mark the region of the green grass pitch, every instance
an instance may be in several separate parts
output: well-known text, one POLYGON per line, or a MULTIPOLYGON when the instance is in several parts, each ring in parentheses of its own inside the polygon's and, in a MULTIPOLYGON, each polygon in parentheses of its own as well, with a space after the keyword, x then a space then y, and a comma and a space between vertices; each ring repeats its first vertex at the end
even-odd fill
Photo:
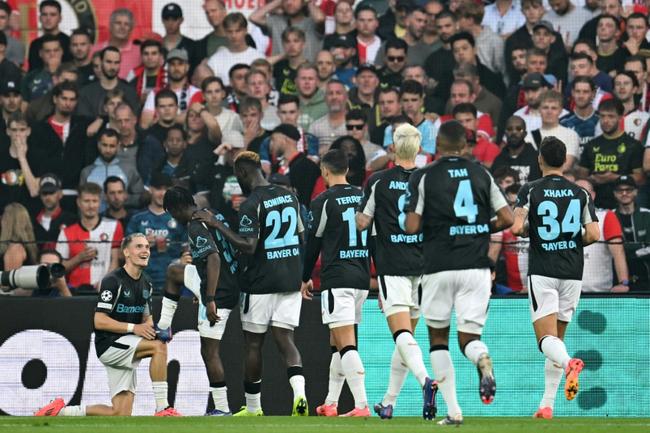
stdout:
POLYGON ((375 417, 367 419, 351 419, 310 417, 306 418, 274 417, 239 418, 194 417, 172 418, 134 417, 109 418, 105 417, 58 418, 2 417, 0 421, 0 432, 23 433, 104 433, 108 432, 125 433, 253 433, 327 433, 331 432, 376 433, 391 432, 410 433, 443 431, 451 428, 460 433, 564 433, 603 432, 646 433, 650 431, 650 418, 558 418, 551 420, 536 420, 529 418, 466 418, 463 426, 457 431, 455 427, 441 426, 416 418, 395 418, 391 420, 381 420, 375 417))

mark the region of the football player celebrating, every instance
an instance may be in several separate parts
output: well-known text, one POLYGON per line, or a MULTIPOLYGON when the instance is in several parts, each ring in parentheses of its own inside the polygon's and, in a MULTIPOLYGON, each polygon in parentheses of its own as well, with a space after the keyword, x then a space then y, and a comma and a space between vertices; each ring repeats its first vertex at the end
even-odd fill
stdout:
MULTIPOLYGON (((330 328, 330 339, 338 352, 337 362, 330 363, 330 377, 344 375, 355 401, 355 409, 341 416, 354 417, 370 417, 365 387, 365 370, 356 346, 355 325, 360 324, 362 306, 368 295, 370 277, 366 230, 358 231, 355 222, 355 209, 362 197, 361 191, 347 182, 348 162, 346 154, 340 150, 330 150, 321 159, 321 172, 328 189, 311 202, 311 208, 302 287, 303 298, 312 300, 312 286, 311 275, 316 261, 321 253, 321 287, 322 321, 330 328)), ((334 380, 324 405, 317 407, 317 415, 338 416, 337 404, 343 380, 334 380)))
POLYGON ((130 416, 132 412, 137 380, 137 367, 142 359, 151 358, 150 373, 156 406, 155 416, 181 416, 178 412, 168 404, 167 363, 167 345, 157 339, 153 324, 151 298, 153 287, 143 271, 147 266, 150 255, 150 245, 145 235, 141 233, 133 233, 122 240, 121 248, 126 262, 123 267, 109 273, 102 279, 99 291, 99 297, 94 316, 95 346, 99 361, 105 366, 107 371, 112 405, 66 406, 62 398, 58 398, 36 412, 35 416, 130 416))
POLYGON ((161 318, 157 325, 160 339, 172 338, 170 327, 184 283, 199 299, 198 326, 201 344, 201 353, 206 369, 210 385, 210 392, 214 405, 214 409, 206 414, 212 416, 222 416, 231 414, 228 404, 224 370, 219 353, 220 345, 231 310, 239 304, 239 288, 237 278, 238 264, 232 247, 217 230, 209 230, 206 224, 199 220, 199 215, 205 219, 225 221, 223 215, 205 210, 198 209, 190 192, 182 187, 172 187, 165 193, 163 205, 175 220, 187 227, 193 265, 172 264, 168 267, 165 290, 161 311, 161 318))
POLYGON ((420 280, 423 268, 421 234, 406 235, 404 206, 409 178, 416 168, 415 159, 421 148, 421 132, 411 124, 401 124, 395 131, 393 139, 395 147, 395 167, 374 174, 368 181, 356 217, 358 230, 368 229, 372 224, 375 235, 375 248, 374 255, 378 278, 381 304, 395 343, 391 364, 388 389, 381 403, 375 405, 374 410, 383 419, 392 419, 394 406, 402 386, 410 369, 423 389, 424 402, 422 415, 426 419, 434 419, 436 411, 435 396, 437 392, 437 384, 429 378, 420 349, 413 336, 419 315, 420 280), (381 215, 376 220, 374 215, 381 215))
POLYGON ((492 177, 483 167, 462 157, 467 145, 465 128, 455 120, 441 124, 437 142, 440 159, 416 172, 410 177, 406 208, 405 231, 410 234, 423 233, 424 274, 422 278, 422 313, 426 320, 429 332, 431 364, 440 390, 448 408, 448 415, 438 423, 444 425, 458 425, 463 423, 462 413, 456 397, 455 374, 448 347, 449 329, 452 310, 456 313, 459 345, 463 354, 477 367, 480 377, 479 394, 485 404, 491 403, 497 390, 488 347, 479 339, 486 321, 491 289, 491 276, 487 254, 490 240, 490 231, 499 231, 510 226, 513 220, 511 209, 492 177), (496 219, 491 222, 491 215, 496 215, 496 219))
POLYGON ((545 392, 539 408, 533 417, 552 419, 554 399, 564 371, 565 377, 565 395, 568 400, 574 399, 578 391, 578 377, 584 366, 583 360, 570 357, 563 341, 566 329, 577 306, 581 291, 584 259, 583 247, 597 241, 599 237, 599 228, 593 202, 589 193, 563 177, 562 167, 566 158, 566 146, 561 140, 551 136, 542 140, 538 161, 543 174, 542 178, 524 185, 520 190, 515 208, 515 221, 511 229, 513 234, 526 237, 530 233, 530 247, 528 272, 530 309, 539 349, 546 357, 545 370, 545 392))

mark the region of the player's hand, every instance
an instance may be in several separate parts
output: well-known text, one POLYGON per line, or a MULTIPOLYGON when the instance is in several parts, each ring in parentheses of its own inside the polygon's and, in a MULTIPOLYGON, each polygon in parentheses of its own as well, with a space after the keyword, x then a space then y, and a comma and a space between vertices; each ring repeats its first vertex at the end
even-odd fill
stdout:
POLYGON ((202 209, 197 211, 193 215, 193 219, 205 223, 207 226, 215 228, 218 222, 214 217, 214 214, 210 211, 206 209, 202 209))
POLYGON ((207 317, 210 323, 210 326, 214 326, 216 323, 220 321, 220 317, 218 316, 217 311, 216 303, 213 301, 206 303, 206 309, 207 317))
POLYGON ((383 311, 383 304, 381 298, 381 296, 378 296, 377 299, 378 303, 378 307, 383 314, 384 309, 383 311))
POLYGON ((312 294, 313 286, 313 282, 310 278, 310 280, 306 282, 302 282, 301 286, 301 290, 302 298, 306 300, 310 300, 310 302, 313 298, 313 292, 312 294))
POLYGON ((134 334, 143 338, 147 340, 154 340, 156 337, 155 329, 150 324, 146 323, 136 324, 133 331, 134 334))
POLYGON ((180 263, 184 265, 191 264, 192 262, 192 257, 190 252, 188 251, 183 251, 180 258, 180 263))

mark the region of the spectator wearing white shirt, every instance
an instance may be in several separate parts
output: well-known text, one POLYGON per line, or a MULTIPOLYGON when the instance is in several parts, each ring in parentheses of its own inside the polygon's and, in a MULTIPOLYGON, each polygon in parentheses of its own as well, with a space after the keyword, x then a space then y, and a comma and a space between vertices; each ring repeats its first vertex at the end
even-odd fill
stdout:
POLYGON ((227 41, 227 45, 221 47, 212 55, 208 61, 208 65, 213 71, 215 76, 219 77, 226 86, 230 85, 229 72, 232 67, 237 64, 249 64, 259 58, 264 58, 261 53, 248 45, 246 39, 248 23, 244 15, 238 12, 234 12, 227 15, 223 23, 227 41))
POLYGON ((280 124, 280 120, 277 114, 277 107, 273 105, 269 102, 269 96, 271 92, 271 86, 269 83, 269 76, 262 70, 253 68, 247 75, 246 79, 249 96, 259 100, 262 107, 262 116, 261 125, 263 129, 272 130, 280 124))
POLYGON ((223 107, 223 101, 226 95, 225 88, 221 79, 217 77, 207 77, 202 84, 202 91, 205 102, 205 106, 209 113, 215 117, 219 125, 221 131, 235 130, 243 134, 243 124, 238 114, 228 109, 223 107))
POLYGON ((569 0, 549 0, 551 10, 545 14, 543 19, 552 23, 556 31, 561 35, 566 47, 570 48, 578 37, 582 26, 593 16, 587 10, 576 6, 569 0))
POLYGON ((519 3, 514 0, 497 0, 492 4, 486 6, 482 23, 483 26, 490 27, 496 34, 505 39, 519 28, 525 24, 525 18, 521 10, 519 3))

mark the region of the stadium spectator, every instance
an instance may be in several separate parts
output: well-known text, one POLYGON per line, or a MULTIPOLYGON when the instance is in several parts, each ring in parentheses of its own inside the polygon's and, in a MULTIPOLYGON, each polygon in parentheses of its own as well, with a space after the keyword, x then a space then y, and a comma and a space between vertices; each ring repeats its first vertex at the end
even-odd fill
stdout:
MULTIPOLYGON (((282 32, 283 58, 273 65, 273 75, 275 83, 275 88, 282 94, 297 94, 297 91, 295 82, 298 66, 305 62, 304 50, 306 39, 304 32, 300 28, 289 27, 282 32)), ((346 4, 348 3, 342 2, 338 4, 346 4)))
POLYGON ((624 108, 620 101, 611 99, 602 102, 599 107, 600 126, 603 133, 587 143, 584 147, 579 163, 578 172, 583 177, 588 177, 593 184, 596 193, 595 203, 598 208, 613 209, 617 204, 613 196, 614 182, 622 175, 631 175, 639 185, 643 183, 643 147, 638 141, 625 134, 621 124, 624 108))
MULTIPOLYGON (((8 38, 3 31, 0 31, 0 82, 3 82, 11 80, 18 80, 22 77, 22 72, 18 66, 12 61, 7 57, 8 49, 8 38)), ((2 10, 0 7, 0 20, 1 22, 2 10)), ((1 5, 6 3, 0 3, 1 5)))
MULTIPOLYGON (((584 248, 584 265, 582 287, 582 292, 605 292, 620 293, 629 291, 629 277, 623 242, 623 233, 619 220, 613 211, 605 209, 596 209, 600 231, 600 240, 584 248), (615 269, 617 279, 614 280, 613 269, 615 269), (613 280, 619 283, 612 285, 613 280)), ((596 200, 597 194, 593 183, 587 179, 577 179, 576 184, 584 189, 596 200)))
MULTIPOLYGON (((455 67, 453 71, 454 80, 466 80, 472 85, 470 90, 474 95, 472 101, 461 101, 464 102, 471 102, 476 105, 477 109, 482 112, 480 116, 482 119, 482 125, 484 122, 486 132, 488 132, 490 137, 495 136, 494 125, 498 124, 502 107, 501 99, 481 85, 479 74, 476 66, 469 63, 464 63, 455 67), (488 128, 488 121, 490 125, 488 128)), ((452 111, 453 103, 448 112, 452 111)))
POLYGON ((0 117, 0 135, 4 140, 9 119, 14 112, 22 112, 24 105, 22 96, 20 92, 20 87, 19 82, 12 80, 8 80, 0 83, 0 106, 3 114, 0 117))
MULTIPOLYGON (((425 99, 424 108, 426 113, 443 113, 445 101, 443 101, 434 94, 435 85, 426 74, 426 72, 422 66, 415 65, 413 66, 407 66, 403 71, 403 80, 414 80, 423 85, 425 92, 425 99)), ((371 123, 380 123, 379 108, 376 104, 375 109, 369 119, 371 123)))
POLYGON ((558 91, 552 90, 547 90, 541 95, 539 108, 541 121, 541 127, 528 132, 527 141, 534 143, 538 149, 544 137, 550 136, 554 136, 561 140, 566 146, 566 158, 564 170, 569 170, 580 156, 579 138, 576 132, 561 125, 559 120, 562 115, 569 114, 563 108, 563 97, 558 91))
POLYGON ((444 10, 436 16, 435 23, 438 35, 443 46, 427 58, 424 65, 427 75, 438 83, 436 87, 436 95, 446 101, 449 97, 449 88, 453 79, 452 71, 454 67, 455 63, 450 43, 451 38, 457 31, 457 20, 455 14, 448 10, 444 10))
POLYGON ((332 41, 330 51, 334 59, 334 63, 336 68, 334 78, 340 81, 348 88, 354 86, 353 82, 356 71, 356 66, 353 64, 356 56, 356 39, 352 36, 341 35, 332 41))
MULTIPOLYGON (((33 265, 37 263, 38 250, 35 241, 35 237, 30 216, 26 208, 19 203, 10 203, 4 210, 0 219, 0 255, 2 258, 3 270, 8 271, 15 270, 27 265, 33 265)), ((18 288, 11 292, 12 295, 23 296, 31 295, 31 291, 18 288)))
POLYGON ((532 42, 534 47, 544 52, 547 58, 547 67, 544 73, 553 75, 556 79, 562 83, 567 83, 567 71, 569 62, 566 50, 562 49, 552 49, 556 38, 556 34, 551 23, 545 20, 542 20, 533 26, 532 42))
POLYGON ((327 113, 328 110, 325 101, 325 93, 323 89, 319 88, 319 76, 318 69, 314 66, 308 64, 304 64, 298 67, 296 78, 296 85, 299 97, 301 110, 301 115, 299 119, 299 124, 303 129, 308 130, 310 126, 315 120, 320 118, 327 113))
POLYGON ((356 33, 358 58, 359 64, 374 63, 382 43, 381 38, 377 35, 377 31, 379 24, 377 17, 377 11, 372 5, 365 3, 360 3, 355 10, 355 15, 356 33))
POLYGON ((123 230, 121 224, 117 221, 99 217, 99 212, 102 190, 98 184, 88 183, 80 186, 78 191, 77 204, 79 211, 79 222, 65 228, 60 232, 57 242, 56 250, 61 254, 68 277, 69 285, 83 292, 97 292, 99 283, 106 274, 118 266, 118 248, 123 236, 123 230))
POLYGON ((88 137, 95 137, 100 130, 104 128, 109 128, 118 131, 119 127, 115 115, 115 108, 124 102, 124 94, 118 89, 113 89, 106 94, 102 108, 100 117, 94 120, 88 127, 86 131, 88 137))
POLYGON ((456 65, 464 63, 469 63, 476 66, 480 81, 482 86, 486 87, 489 91, 496 95, 501 95, 505 93, 505 87, 501 76, 491 70, 482 63, 478 57, 474 37, 469 32, 461 32, 454 35, 450 38, 450 44, 456 65))
POLYGON ((271 153, 277 157, 277 163, 272 168, 272 172, 281 174, 288 175, 292 186, 296 191, 300 203, 308 206, 310 202, 315 183, 321 174, 318 165, 308 158, 304 152, 299 152, 297 147, 298 141, 302 138, 300 133, 295 126, 288 124, 281 124, 273 130, 271 137, 271 142, 270 149, 271 153))
POLYGON ((553 24, 554 28, 561 36, 565 46, 569 49, 577 38, 584 23, 588 21, 591 17, 591 13, 581 8, 576 7, 570 0, 554 0, 548 4, 552 7, 544 16, 545 20, 553 24))
POLYGON ((496 157, 491 168, 496 177, 497 171, 503 168, 509 168, 517 171, 518 177, 514 180, 520 185, 541 178, 541 174, 537 158, 538 152, 526 139, 527 134, 525 121, 519 116, 513 116, 508 119, 505 128, 505 146, 496 157))
POLYGON ((156 122, 146 131, 146 136, 137 154, 137 170, 147 185, 154 166, 162 159, 164 158, 165 152, 163 144, 166 138, 168 130, 174 125, 177 124, 178 102, 176 93, 168 89, 163 89, 155 95, 156 122))
POLYGON ((649 28, 646 15, 638 12, 628 15, 625 24, 625 28, 628 39, 622 44, 631 55, 639 55, 648 56, 650 53, 650 42, 647 41, 646 36, 649 28))
POLYGON ((153 173, 159 172, 168 176, 174 179, 185 181, 189 181, 189 175, 190 167, 186 166, 189 161, 185 157, 185 152, 187 145, 186 133, 181 125, 175 124, 168 129, 166 137, 163 143, 165 150, 165 155, 154 167, 153 173))
MULTIPOLYGON (((427 58, 434 52, 440 48, 441 43, 429 44, 423 40, 424 30, 427 23, 427 15, 425 10, 420 7, 414 7, 407 12, 405 20, 406 32, 402 39, 408 45, 406 61, 406 65, 416 65, 423 66, 427 58)), ((374 63, 381 65, 386 64, 387 51, 380 49, 374 63)))
MULTIPOLYGON (((200 101, 202 96, 200 89, 189 83, 189 59, 187 51, 181 49, 177 49, 168 53, 166 58, 167 64, 167 85, 165 88, 175 93, 177 101, 177 118, 176 120, 179 124, 184 122, 187 109, 192 103, 200 101)), ((158 92, 152 91, 148 95, 141 114, 139 124, 144 129, 149 128, 156 119, 156 96, 158 92)))
POLYGON ((365 158, 368 162, 376 157, 386 153, 381 146, 368 140, 368 132, 367 117, 361 110, 353 109, 346 114, 346 125, 347 135, 349 135, 361 143, 364 153, 365 158))
POLYGON ((319 26, 323 24, 325 16, 315 2, 311 0, 307 2, 296 0, 274 0, 267 3, 262 7, 257 8, 249 17, 250 21, 261 27, 263 30, 266 29, 271 38, 272 48, 272 54, 277 55, 281 52, 282 42, 282 33, 287 27, 291 26, 301 28, 305 33, 306 39, 305 52, 305 56, 308 61, 314 61, 321 46, 322 41, 319 26))
POLYGON ((383 87, 399 87, 402 81, 402 73, 407 64, 408 45, 403 39, 389 39, 384 46, 384 66, 379 69, 379 75, 382 88, 383 87))
MULTIPOLYGON (((591 66, 582 63, 582 66, 578 66, 575 70, 573 68, 571 71, 574 77, 582 75, 591 77, 599 88, 604 92, 611 92, 613 89, 613 77, 601 70, 597 66, 598 55, 596 46, 594 42, 587 40, 581 39, 576 41, 573 48, 573 55, 580 54, 586 54, 592 59, 591 66)), ((572 69, 575 65, 571 65, 572 69)))
MULTIPOLYGON (((71 297, 72 293, 66 283, 65 276, 51 275, 48 286, 44 289, 33 289, 31 295, 34 297, 71 297)), ((48 249, 39 251, 37 263, 43 265, 50 267, 55 264, 62 265, 63 261, 61 256, 55 249, 48 249)))
MULTIPOLYGON (((125 206, 135 208, 139 207, 140 197, 144 191, 143 180, 138 172, 130 165, 122 163, 117 155, 119 146, 119 138, 117 132, 110 129, 106 129, 100 133, 97 142, 98 156, 92 164, 87 166, 81 171, 80 180, 80 185, 84 185, 90 182, 101 186, 111 176, 119 177, 125 183, 128 194, 128 198, 125 206)), ((101 211, 105 210, 107 206, 105 202, 101 202, 101 211)))
POLYGON ((97 80, 88 84, 81 88, 79 103, 77 109, 77 113, 88 117, 95 118, 99 116, 105 95, 108 91, 113 89, 118 88, 124 93, 126 102, 130 105, 134 112, 139 113, 139 105, 137 96, 134 88, 117 76, 120 69, 121 59, 120 51, 116 47, 108 46, 102 50, 100 55, 101 73, 97 80))
POLYGON ((632 176, 622 176, 615 182, 614 193, 618 205, 615 213, 621 225, 623 235, 625 254, 630 277, 630 291, 650 290, 650 247, 650 214, 649 210, 638 206, 635 202, 637 197, 638 189, 636 182, 632 176))
POLYGON ((122 103, 117 105, 114 109, 115 124, 119 139, 120 144, 117 156, 123 164, 137 167, 137 156, 138 150, 144 141, 145 137, 144 132, 140 131, 136 128, 137 122, 137 118, 129 104, 122 103))
POLYGON ((55 109, 53 102, 53 93, 54 89, 59 83, 67 82, 76 84, 78 89, 78 79, 79 75, 77 70, 71 63, 64 63, 57 68, 52 78, 53 88, 49 90, 43 95, 38 98, 30 101, 25 114, 30 122, 31 123, 43 121, 53 113, 55 109))
POLYGON ((646 111, 639 110, 636 98, 637 89, 640 87, 636 75, 630 72, 620 72, 615 75, 614 82, 614 96, 622 102, 624 109, 624 130, 627 134, 640 141, 645 133, 646 124, 650 116, 646 111))
POLYGON ((241 134, 236 131, 229 131, 223 134, 222 144, 213 151, 218 158, 214 164, 210 167, 210 175, 211 181, 209 189, 209 202, 212 207, 219 210, 224 216, 231 227, 238 227, 239 224, 238 215, 240 205, 245 199, 244 195, 235 175, 233 168, 235 159, 240 153, 246 149, 244 145, 244 140, 241 134))
POLYGON ((227 15, 223 22, 227 42, 225 46, 221 46, 217 50, 208 60, 207 64, 213 71, 216 76, 222 79, 226 86, 230 85, 229 74, 230 68, 236 64, 240 63, 249 64, 255 60, 262 57, 262 53, 248 45, 246 39, 248 23, 244 15, 238 12, 232 12, 227 15))
POLYGON ((494 178, 496 183, 503 192, 510 186, 518 184, 518 180, 520 176, 518 171, 510 167, 500 167, 494 170, 494 178))
POLYGON ((61 208, 61 201, 63 196, 61 180, 54 174, 46 173, 39 180, 39 196, 42 206, 40 210, 35 215, 32 220, 35 235, 35 239, 40 250, 50 249, 55 248, 60 231, 64 228, 72 224, 76 221, 76 216, 61 208))
POLYGON ((329 147, 337 138, 346 134, 345 121, 345 116, 347 111, 348 97, 346 88, 341 81, 332 80, 327 84, 326 91, 325 100, 328 110, 327 114, 316 120, 310 125, 308 131, 318 139, 319 145, 319 155, 329 151, 329 147))
POLYGON ((648 86, 648 77, 647 66, 645 58, 636 55, 626 58, 624 66, 624 71, 633 73, 637 78, 639 85, 636 96, 639 102, 639 108, 644 111, 648 111, 650 107, 650 86, 648 86))
POLYGON ((331 51, 327 50, 321 50, 318 54, 316 59, 315 66, 317 71, 318 81, 318 87, 323 90, 324 90, 326 86, 329 81, 334 75, 336 71, 336 66, 335 62, 334 57, 331 51))
POLYGON ((229 109, 235 112, 239 113, 239 104, 242 99, 248 96, 248 89, 246 81, 246 76, 251 69, 251 65, 239 63, 233 66, 229 71, 230 85, 226 99, 226 102, 229 109))
POLYGON ((141 64, 130 72, 126 80, 135 87, 137 95, 141 104, 144 104, 150 91, 156 92, 166 86, 166 72, 164 66, 164 60, 163 47, 160 41, 149 39, 144 41, 140 44, 141 64))
POLYGON ((597 43, 597 32, 598 22, 601 15, 611 15, 622 20, 624 12, 623 1, 617 0, 599 0, 595 8, 590 8, 589 11, 592 15, 592 17, 589 21, 585 22, 580 31, 578 38, 588 40, 594 43, 597 43))
POLYGON ((379 108, 380 122, 376 127, 370 129, 370 140, 371 142, 383 145, 385 132, 386 128, 390 125, 389 119, 393 117, 401 114, 401 109, 399 91, 395 88, 380 89, 377 99, 377 104, 379 108))
POLYGON ((474 139, 473 141, 468 141, 468 146, 472 156, 488 168, 490 168, 495 159, 499 153, 499 148, 482 134, 477 133, 478 124, 476 107, 470 103, 462 103, 455 106, 453 110, 454 119, 461 123, 466 130, 470 132, 474 139))
POLYGON ((488 27, 504 40, 525 24, 526 19, 522 13, 521 6, 516 2, 512 0, 496 0, 493 4, 487 5, 485 8, 482 25, 488 27))
POLYGON ((481 63, 493 72, 503 75, 506 71, 504 58, 504 43, 502 38, 487 25, 483 25, 484 13, 484 7, 482 3, 468 2, 464 2, 457 10, 459 30, 470 33, 474 37, 476 44, 476 53, 481 63))
POLYGON ((162 41, 163 46, 166 52, 170 52, 175 49, 183 49, 188 52, 190 64, 190 77, 198 64, 203 58, 202 54, 199 59, 197 53, 197 43, 181 33, 181 27, 184 22, 183 9, 176 3, 168 3, 162 9, 161 14, 161 18, 165 32, 162 41))
POLYGON ((29 46, 28 61, 29 71, 40 69, 45 65, 40 54, 43 42, 53 36, 60 42, 60 46, 63 50, 63 61, 68 63, 72 58, 69 50, 70 40, 69 36, 60 30, 59 26, 62 20, 61 5, 57 0, 45 0, 39 3, 39 16, 40 28, 44 34, 33 40, 29 46))
POLYGON ((196 42, 196 48, 197 59, 208 59, 222 46, 226 45, 225 31, 223 26, 223 22, 227 14, 226 6, 223 0, 204 0, 203 9, 205 13, 207 20, 212 27, 212 31, 203 38, 196 42))
POLYGON ((248 90, 248 96, 258 99, 262 107, 262 116, 261 123, 263 128, 270 130, 280 124, 280 121, 277 115, 277 108, 269 102, 270 96, 272 89, 269 80, 269 76, 264 71, 257 69, 252 69, 247 75, 246 79, 248 90))
POLYGON ((157 294, 161 294, 164 287, 166 271, 169 264, 180 257, 183 245, 187 240, 186 229, 175 221, 163 208, 163 199, 166 192, 172 185, 172 178, 163 174, 153 174, 150 185, 151 201, 146 209, 133 215, 126 227, 126 234, 143 233, 149 242, 151 254, 146 272, 153 284, 157 294))
POLYGON ((507 81, 510 86, 519 82, 520 82, 526 72, 526 49, 520 46, 515 45, 512 49, 509 56, 505 59, 506 63, 506 67, 508 71, 507 81))
POLYGON ((235 130, 243 133, 243 125, 239 115, 235 112, 223 107, 223 101, 225 97, 225 88, 221 80, 217 77, 208 77, 202 84, 202 92, 205 102, 205 108, 212 117, 216 120, 221 131, 235 130))
POLYGON ((261 126, 262 110, 262 106, 258 99, 247 97, 241 101, 240 117, 242 121, 244 129, 244 141, 246 149, 260 154, 260 148, 265 139, 270 136, 270 132, 261 126))
POLYGON ((130 72, 140 64, 141 57, 139 47, 131 39, 131 35, 135 25, 135 20, 133 12, 126 8, 120 8, 112 11, 109 22, 109 38, 105 42, 94 45, 93 51, 100 51, 110 46, 119 50, 121 57, 118 74, 120 79, 126 80, 130 72))
POLYGON ((631 55, 626 48, 619 45, 620 31, 620 24, 619 19, 611 15, 602 14, 598 19, 597 35, 598 39, 598 46, 596 66, 599 70, 612 75, 615 71, 619 71, 623 69, 625 59, 631 55))
MULTIPOLYGON (((133 208, 128 209, 125 207, 128 197, 126 185, 122 178, 112 175, 106 178, 103 183, 103 190, 106 203, 106 208, 100 216, 120 221, 123 228, 127 227, 130 219, 133 215, 133 208)), ((134 206, 139 207, 139 203, 134 206)))
MULTIPOLYGON (((571 74, 574 80, 580 77, 591 79, 595 86, 594 94, 590 102, 595 110, 602 100, 613 97, 610 92, 613 90, 613 82, 612 77, 597 69, 589 52, 592 48, 588 48, 583 52, 576 52, 571 56, 570 67, 571 74)), ((572 98, 567 105, 571 108, 576 104, 572 98)), ((566 93, 571 90, 571 83, 565 92, 566 93)), ((577 47, 587 46, 581 42, 577 47)))
POLYGON ((596 94, 596 87, 592 79, 584 76, 577 76, 571 84, 571 97, 574 104, 573 112, 560 118, 560 124, 575 131, 579 135, 581 150, 583 146, 597 135, 596 130, 599 120, 598 114, 595 109, 592 102, 596 94))
POLYGON ((355 26, 353 8, 353 3, 346 1, 339 1, 334 5, 334 13, 335 27, 333 32, 324 36, 322 47, 325 50, 330 50, 333 46, 333 42, 337 40, 340 36, 348 36, 354 39, 355 37, 355 26))
MULTIPOLYGON (((478 106, 476 104, 476 93, 473 82, 459 78, 454 81, 451 88, 450 98, 447 104, 449 115, 441 116, 441 121, 449 120, 453 118, 451 114, 456 106, 462 103, 470 103, 476 106, 478 110, 478 106)), ((478 131, 489 139, 495 135, 493 123, 490 114, 479 111, 477 110, 478 122, 478 131)))
POLYGON ((22 80, 21 92, 26 101, 30 101, 34 100, 42 96, 50 90, 53 86, 53 77, 57 69, 62 63, 63 52, 60 40, 52 35, 45 35, 42 39, 39 55, 42 61, 42 67, 35 69, 31 69, 22 80))
POLYGON ((405 22, 407 13, 414 7, 413 0, 396 0, 394 1, 389 1, 388 4, 389 8, 385 12, 379 19, 379 28, 377 32, 380 37, 384 40, 388 40, 392 38, 403 38, 406 32, 406 26, 405 22))
POLYGON ((5 57, 19 67, 22 67, 25 60, 25 53, 26 51, 23 42, 15 38, 8 34, 10 18, 12 14, 12 7, 6 2, 0 2, 0 30, 7 38, 5 57))
POLYGON ((525 105, 513 113, 525 120, 528 132, 537 129, 541 126, 540 106, 542 94, 551 87, 544 77, 541 73, 527 73, 521 85, 523 92, 525 105))
POLYGON ((92 50, 92 40, 88 29, 83 28, 79 28, 72 31, 70 38, 70 50, 72 58, 72 63, 77 69, 79 76, 77 81, 79 86, 83 86, 89 83, 94 75, 91 52, 92 50))

